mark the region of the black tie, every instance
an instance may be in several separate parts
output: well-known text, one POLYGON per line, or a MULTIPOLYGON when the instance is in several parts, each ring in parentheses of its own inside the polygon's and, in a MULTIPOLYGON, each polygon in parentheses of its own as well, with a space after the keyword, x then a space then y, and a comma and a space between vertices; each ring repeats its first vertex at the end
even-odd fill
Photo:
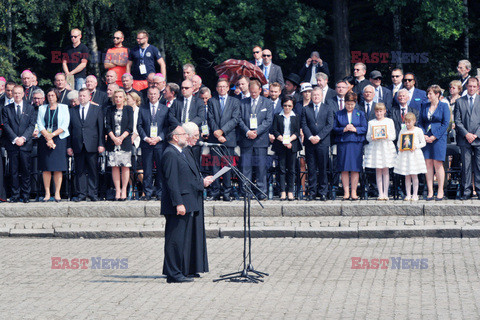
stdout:
POLYGON ((21 116, 21 109, 20 105, 17 105, 16 115, 19 120, 21 116))
POLYGON ((82 123, 85 119, 85 108, 86 107, 82 106, 81 115, 81 117, 82 123))

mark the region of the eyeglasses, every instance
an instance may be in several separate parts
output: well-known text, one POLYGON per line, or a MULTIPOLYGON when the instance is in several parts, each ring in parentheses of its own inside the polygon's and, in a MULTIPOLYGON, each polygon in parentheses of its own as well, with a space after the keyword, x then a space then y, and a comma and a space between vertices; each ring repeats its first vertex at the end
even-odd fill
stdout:
POLYGON ((400 75, 393 75, 390 77, 394 78, 398 78, 402 76, 400 75))
POLYGON ((293 108, 293 105, 291 104, 283 104, 283 107, 286 107, 293 108))
POLYGON ((271 57, 272 55, 263 54, 262 57, 271 57))
POLYGON ((76 38, 80 36, 78 35, 74 36, 76 35, 74 35, 69 36, 72 38, 76 38))
POLYGON ((254 54, 257 54, 261 52, 262 51, 253 51, 254 54))
POLYGON ((187 90, 193 87, 181 87, 182 90, 187 90))
POLYGON ((410 82, 415 80, 413 79, 408 79, 404 78, 403 81, 406 82, 410 82))

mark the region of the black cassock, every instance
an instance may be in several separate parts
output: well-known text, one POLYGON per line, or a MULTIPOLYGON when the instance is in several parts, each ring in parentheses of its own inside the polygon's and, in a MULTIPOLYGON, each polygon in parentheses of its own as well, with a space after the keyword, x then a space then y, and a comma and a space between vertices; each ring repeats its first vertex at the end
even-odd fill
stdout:
MULTIPOLYGON (((208 272, 209 271, 208 264, 205 227, 204 218, 204 211, 203 200, 202 203, 201 211, 189 214, 186 229, 191 232, 186 232, 187 237, 185 240, 184 273, 185 275, 208 272)), ((200 174, 200 169, 197 162, 194 157, 191 147, 187 147, 182 151, 185 153, 190 166, 195 166, 200 174)))

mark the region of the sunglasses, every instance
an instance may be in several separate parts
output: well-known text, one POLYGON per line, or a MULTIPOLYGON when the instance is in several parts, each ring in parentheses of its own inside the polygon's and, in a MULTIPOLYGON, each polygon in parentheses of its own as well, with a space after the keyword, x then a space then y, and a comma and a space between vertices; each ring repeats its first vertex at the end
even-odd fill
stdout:
POLYGON ((78 35, 76 36, 72 35, 69 37, 74 38, 78 38, 79 36, 78 35))
POLYGON ((263 54, 262 57, 271 57, 273 55, 269 55, 263 54))
POLYGON ((253 51, 254 54, 257 54, 261 52, 262 51, 253 51))
POLYGON ((409 82, 414 81, 414 79, 403 79, 404 82, 409 82))
POLYGON ((181 87, 182 90, 187 90, 191 88, 192 87, 181 87))

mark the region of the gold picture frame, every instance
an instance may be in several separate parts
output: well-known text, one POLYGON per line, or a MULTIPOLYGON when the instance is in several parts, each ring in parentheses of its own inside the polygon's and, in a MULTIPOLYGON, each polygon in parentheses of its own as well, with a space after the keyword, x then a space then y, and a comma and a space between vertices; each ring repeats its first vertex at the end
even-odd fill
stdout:
POLYGON ((385 125, 375 125, 377 126, 372 126, 372 138, 373 140, 377 140, 388 139, 387 128, 387 126, 385 125))
POLYGON ((414 133, 405 133, 400 135, 400 151, 409 151, 413 149, 414 133))

